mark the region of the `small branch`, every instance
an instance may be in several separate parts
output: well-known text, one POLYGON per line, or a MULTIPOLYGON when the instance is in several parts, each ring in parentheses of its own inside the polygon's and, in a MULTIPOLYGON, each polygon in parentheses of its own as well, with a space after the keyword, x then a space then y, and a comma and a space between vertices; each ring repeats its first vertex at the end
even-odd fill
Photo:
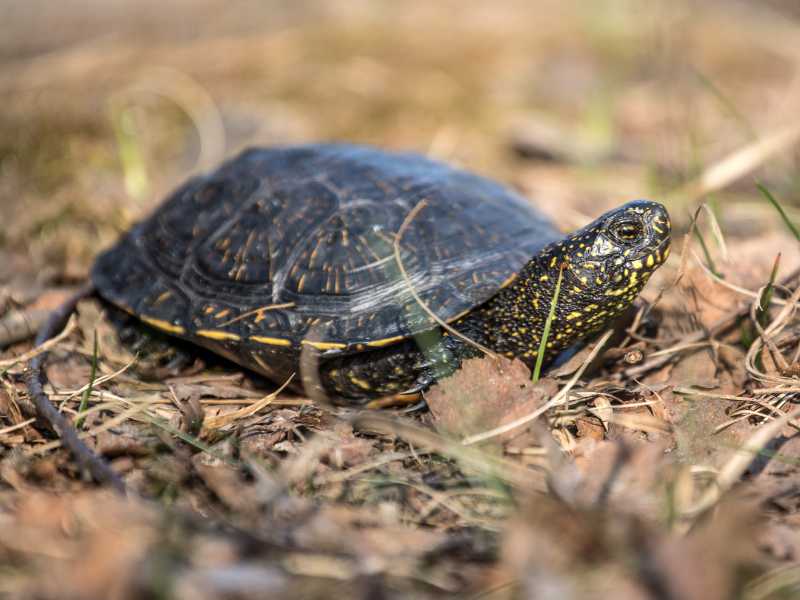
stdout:
MULTIPOLYGON (((47 382, 44 366, 47 355, 46 350, 39 353, 31 359, 26 377, 26 381, 30 398, 36 408, 37 414, 47 422, 60 437, 64 446, 69 449, 82 469, 86 469, 97 482, 109 485, 121 494, 125 494, 125 485, 118 475, 110 468, 108 464, 82 441, 70 420, 54 407, 44 389, 47 382)), ((88 283, 52 313, 36 337, 36 347, 41 346, 54 337, 74 311, 79 301, 91 294, 95 289, 88 283)))

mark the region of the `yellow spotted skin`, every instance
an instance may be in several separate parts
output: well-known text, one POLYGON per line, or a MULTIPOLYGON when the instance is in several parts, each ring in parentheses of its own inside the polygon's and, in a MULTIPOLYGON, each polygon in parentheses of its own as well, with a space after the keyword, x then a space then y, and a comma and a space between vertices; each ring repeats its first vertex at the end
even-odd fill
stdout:
POLYGON ((347 144, 313 144, 246 150, 208 174, 193 178, 175 190, 153 214, 132 228, 113 247, 99 255, 92 270, 92 282, 100 296, 158 331, 204 347, 282 384, 294 374, 294 382, 318 381, 328 396, 359 404, 374 397, 422 389, 458 368, 464 358, 479 355, 475 348, 444 332, 416 300, 418 296, 434 315, 496 352, 534 364, 558 276, 563 278, 552 333, 546 344, 546 361, 622 314, 669 253, 670 220, 661 204, 636 200, 607 213, 586 228, 565 236, 524 198, 499 183, 418 155, 347 144), (402 236, 399 253, 407 276, 401 276, 393 248, 402 236), (316 364, 319 371, 306 377, 299 371, 316 364))

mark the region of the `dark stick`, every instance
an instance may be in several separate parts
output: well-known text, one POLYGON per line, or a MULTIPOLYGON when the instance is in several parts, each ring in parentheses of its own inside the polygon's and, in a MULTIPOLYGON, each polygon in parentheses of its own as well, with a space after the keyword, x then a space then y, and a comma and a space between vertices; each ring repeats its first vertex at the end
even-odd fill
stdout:
MULTIPOLYGON (((28 392, 39 416, 48 422, 58 435, 65 447, 73 454, 81 468, 87 470, 98 483, 109 485, 121 494, 125 495, 125 485, 119 476, 112 470, 108 464, 82 441, 71 421, 56 409, 45 392, 44 387, 47 382, 44 366, 48 352, 42 352, 30 361, 26 377, 28 392)), ((46 322, 36 336, 35 345, 39 346, 58 334, 74 311, 79 301, 94 293, 94 286, 87 284, 50 314, 46 322)))

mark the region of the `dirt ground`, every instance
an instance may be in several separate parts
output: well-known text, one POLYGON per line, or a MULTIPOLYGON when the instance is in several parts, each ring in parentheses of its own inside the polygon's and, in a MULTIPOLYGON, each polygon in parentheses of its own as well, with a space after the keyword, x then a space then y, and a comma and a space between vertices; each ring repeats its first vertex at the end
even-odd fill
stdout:
POLYGON ((791 1, 441 1, 69 0, 0 2, 0 497, 0 598, 436 598, 782 599, 800 597, 800 322, 796 310, 800 289, 800 153, 800 12, 791 1), (491 176, 517 188, 567 232, 625 200, 642 197, 665 201, 675 224, 672 256, 645 289, 631 324, 606 343, 598 360, 594 343, 534 385, 523 366, 477 359, 427 395, 430 410, 408 414, 401 407, 363 411, 322 407, 231 365, 202 356, 179 370, 121 343, 102 302, 87 298, 49 352, 50 398, 126 482, 127 498, 90 482, 32 407, 24 382, 35 327, 85 280, 94 256, 150 210, 178 183, 248 146, 336 139, 409 149, 491 176))

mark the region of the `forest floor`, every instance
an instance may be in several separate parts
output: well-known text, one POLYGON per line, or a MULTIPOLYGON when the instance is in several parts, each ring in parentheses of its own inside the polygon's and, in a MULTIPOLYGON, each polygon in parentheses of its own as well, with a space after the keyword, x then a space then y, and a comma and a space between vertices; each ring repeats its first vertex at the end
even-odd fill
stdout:
POLYGON ((57 5, 32 0, 0 6, 0 585, 1 598, 372 598, 456 596, 472 598, 773 599, 800 596, 800 315, 800 243, 793 224, 800 224, 800 26, 791 2, 556 2, 366 2, 77 1, 57 5), (414 150, 512 184, 567 232, 627 199, 646 197, 666 202, 674 225, 673 255, 646 287, 631 325, 594 360, 594 343, 534 384, 522 365, 477 359, 427 395, 431 410, 407 414, 400 408, 360 411, 320 406, 230 364, 199 359, 181 371, 153 370, 152 361, 121 344, 100 300, 86 298, 49 352, 50 397, 127 484, 127 498, 91 483, 35 414, 23 382, 34 331, 46 314, 85 282, 94 256, 155 207, 173 186, 246 147, 332 139, 414 150))

